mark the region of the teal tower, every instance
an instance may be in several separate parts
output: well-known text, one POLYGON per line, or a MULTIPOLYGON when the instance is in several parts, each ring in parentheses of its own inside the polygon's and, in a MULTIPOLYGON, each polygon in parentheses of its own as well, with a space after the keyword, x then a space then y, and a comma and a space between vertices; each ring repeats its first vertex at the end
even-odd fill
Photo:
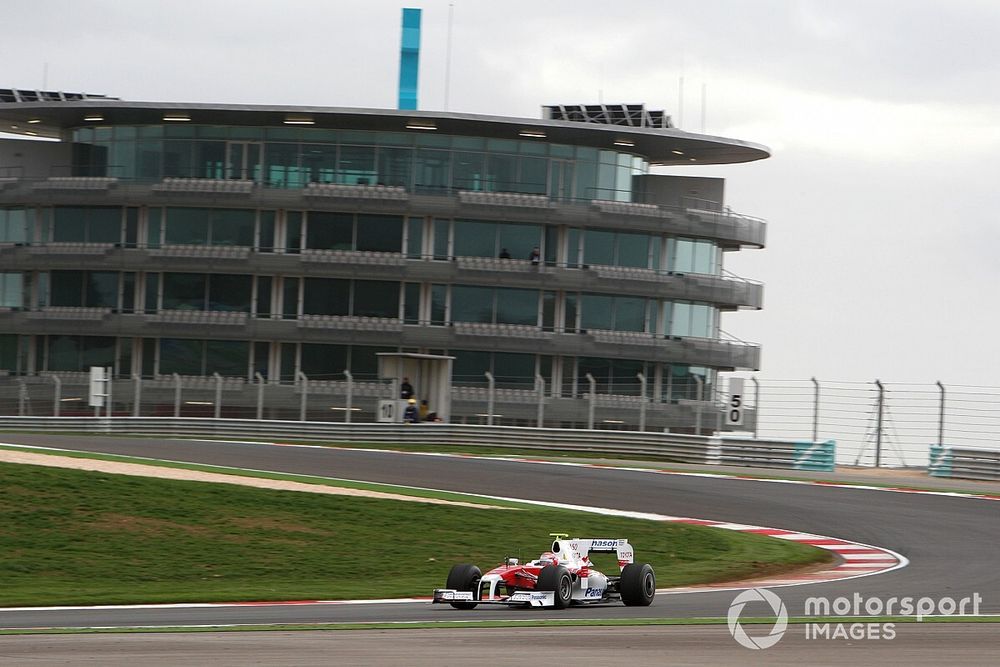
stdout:
POLYGON ((417 110, 417 94, 419 63, 421 19, 421 9, 406 8, 402 9, 402 25, 398 95, 398 110, 417 110))

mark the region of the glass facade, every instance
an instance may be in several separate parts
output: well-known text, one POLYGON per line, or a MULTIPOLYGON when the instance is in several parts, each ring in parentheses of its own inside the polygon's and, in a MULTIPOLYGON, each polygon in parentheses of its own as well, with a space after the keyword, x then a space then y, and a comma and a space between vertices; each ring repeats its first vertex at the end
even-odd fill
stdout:
MULTIPOLYGON (((92 365, 113 366, 118 377, 196 376, 210 379, 184 382, 184 399, 211 398, 211 375, 292 385, 303 372, 316 385, 265 389, 267 418, 289 418, 307 392, 311 420, 319 408, 334 421, 342 417, 344 370, 359 382, 353 405, 372 404, 389 386, 376 386, 379 351, 453 355, 454 402, 468 415, 483 416, 487 372, 496 380, 498 410, 521 422, 534 420, 536 377, 542 377, 549 398, 585 398, 593 377, 597 393, 624 398, 597 403, 598 421, 636 410, 644 375, 647 397, 662 404, 709 396, 718 371, 702 365, 708 358, 723 369, 737 345, 681 344, 668 338, 718 338, 720 308, 732 309, 739 296, 717 280, 687 279, 669 274, 722 274, 722 247, 732 251, 740 237, 691 221, 617 214, 632 208, 591 205, 590 200, 633 201, 633 181, 650 170, 645 159, 627 152, 530 140, 453 136, 437 132, 387 132, 289 127, 221 127, 188 123, 107 127, 102 125, 72 129, 72 172, 50 169, 51 174, 120 177, 119 187, 57 192, 19 182, 4 189, 0 211, 0 259, 13 262, 0 268, 0 373, 85 372, 92 365), (149 191, 145 186, 173 177, 254 181, 250 195, 236 194, 149 191), (311 184, 402 187, 412 195, 407 199, 369 199, 361 187, 300 192, 311 184), (536 199, 520 197, 456 197, 456 191, 518 193, 577 203, 571 206, 535 207, 536 199)), ((545 419, 579 421, 587 412, 578 401, 550 401, 545 419)), ((172 409, 171 382, 162 379, 142 394, 164 415, 172 409)), ((253 401, 257 388, 227 381, 224 405, 253 401)))
POLYGON ((436 193, 457 190, 490 191, 548 195, 559 198, 631 200, 633 176, 649 173, 646 159, 624 152, 537 142, 414 133, 281 128, 183 125, 82 128, 73 131, 73 174, 88 176, 99 175, 156 180, 167 177, 249 179, 274 187, 300 188, 312 183, 400 186, 412 191, 436 193))
POLYGON ((398 318, 400 314, 400 282, 314 278, 304 278, 304 284, 302 306, 302 313, 310 315, 377 317, 381 318, 398 318))
POLYGON ((32 240, 31 210, 24 207, 0 207, 0 243, 23 243, 32 240))
POLYGON ((24 307, 24 275, 20 272, 0 272, 0 309, 18 309, 24 307))

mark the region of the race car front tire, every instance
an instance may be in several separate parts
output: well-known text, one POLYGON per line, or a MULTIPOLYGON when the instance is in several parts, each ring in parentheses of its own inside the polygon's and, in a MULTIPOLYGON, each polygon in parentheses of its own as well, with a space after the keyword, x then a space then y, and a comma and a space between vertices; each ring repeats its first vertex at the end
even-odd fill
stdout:
POLYGON ((536 584, 536 591, 551 591, 555 593, 554 604, 555 608, 562 609, 566 608, 570 605, 573 587, 572 578, 569 572, 565 567, 557 565, 547 565, 539 572, 536 584))
MULTIPOLYGON (((479 589, 482 576, 481 570, 477 566, 470 564, 457 564, 452 567, 447 578, 446 588, 461 591, 471 591, 477 599, 479 596, 479 589)), ((478 602, 458 601, 451 601, 451 606, 457 609, 467 610, 473 609, 477 606, 478 602)))
POLYGON ((651 566, 646 563, 632 563, 627 565, 622 569, 619 584, 619 589, 622 602, 627 606, 650 606, 656 591, 655 575, 651 566))

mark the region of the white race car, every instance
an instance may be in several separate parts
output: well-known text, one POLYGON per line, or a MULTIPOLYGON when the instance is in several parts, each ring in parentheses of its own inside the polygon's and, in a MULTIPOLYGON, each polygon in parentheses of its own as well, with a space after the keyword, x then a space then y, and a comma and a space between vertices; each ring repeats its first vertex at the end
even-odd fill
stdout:
POLYGON ((541 554, 539 559, 522 564, 515 558, 506 558, 503 564, 490 570, 484 576, 476 565, 462 564, 453 566, 447 578, 446 588, 434 590, 433 603, 448 603, 459 609, 471 609, 480 604, 491 604, 565 608, 573 604, 593 604, 619 601, 629 606, 648 606, 653 600, 656 589, 654 570, 648 563, 635 563, 632 546, 624 538, 570 538, 563 534, 553 534, 554 540, 549 551, 541 554), (589 553, 616 553, 620 575, 607 575, 594 569, 589 558, 589 553))

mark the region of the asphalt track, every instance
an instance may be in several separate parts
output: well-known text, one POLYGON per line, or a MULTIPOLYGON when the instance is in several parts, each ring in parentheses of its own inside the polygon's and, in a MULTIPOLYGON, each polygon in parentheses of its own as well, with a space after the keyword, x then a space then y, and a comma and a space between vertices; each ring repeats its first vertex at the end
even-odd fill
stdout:
POLYGON ((513 642, 510 629, 455 629, 325 632, 76 635, 0 637, 0 656, 12 665, 117 667, 183 665, 298 667, 339 665, 434 667, 442 665, 627 665, 631 667, 674 665, 766 665, 770 666, 900 664, 915 667, 996 664, 996 646, 981 641, 987 624, 946 623, 933 625, 897 624, 893 640, 806 639, 804 626, 790 626, 780 643, 765 651, 749 651, 732 640, 725 625, 664 627, 567 627, 555 632, 550 628, 521 628, 513 642))
MULTIPOLYGON (((982 596, 981 613, 1000 614, 1000 504, 994 501, 803 485, 784 485, 736 479, 667 476, 638 472, 374 452, 199 441, 4 434, 1 441, 89 451, 371 481, 674 515, 784 528, 852 540, 895 550, 910 559, 910 566, 885 574, 831 583, 773 589, 782 597, 791 615, 803 615, 805 598, 813 596, 878 598, 982 596)), ((734 592, 659 595, 650 608, 603 607, 598 609, 576 608, 561 611, 488 608, 465 612, 427 603, 343 605, 282 605, 124 609, 69 609, 0 611, 0 627, 7 628, 409 621, 532 619, 546 618, 725 617, 734 592)), ((981 633, 992 638, 994 648, 1000 647, 997 633, 981 633)), ((767 612, 749 605, 745 613, 767 612)))

